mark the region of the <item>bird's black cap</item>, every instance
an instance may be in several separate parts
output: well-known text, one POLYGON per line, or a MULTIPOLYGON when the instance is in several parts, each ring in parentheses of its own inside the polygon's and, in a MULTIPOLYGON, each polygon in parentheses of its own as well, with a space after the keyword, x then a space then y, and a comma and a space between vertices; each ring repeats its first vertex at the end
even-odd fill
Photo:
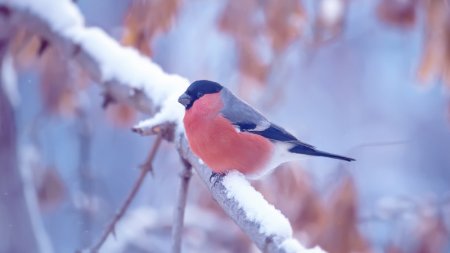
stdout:
POLYGON ((179 97, 178 102, 185 106, 186 109, 188 109, 192 106, 195 101, 201 97, 206 94, 211 94, 216 93, 221 91, 223 87, 218 83, 212 81, 206 80, 199 80, 194 82, 193 82, 183 94, 179 97))

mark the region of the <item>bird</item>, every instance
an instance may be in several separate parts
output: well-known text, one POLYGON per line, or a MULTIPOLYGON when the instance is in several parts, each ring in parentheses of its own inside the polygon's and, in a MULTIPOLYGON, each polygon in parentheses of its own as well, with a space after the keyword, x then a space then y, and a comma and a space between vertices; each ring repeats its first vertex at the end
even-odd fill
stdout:
POLYGON ((178 102, 185 107, 183 121, 185 132, 189 145, 194 153, 213 171, 213 175, 223 175, 231 171, 239 171, 250 179, 258 179, 270 173, 283 163, 300 159, 305 156, 317 156, 342 160, 350 162, 355 159, 318 150, 313 146, 303 142, 281 127, 271 122, 258 111, 236 96, 229 90, 217 82, 206 80, 198 80, 191 83, 184 93, 178 98, 178 102))

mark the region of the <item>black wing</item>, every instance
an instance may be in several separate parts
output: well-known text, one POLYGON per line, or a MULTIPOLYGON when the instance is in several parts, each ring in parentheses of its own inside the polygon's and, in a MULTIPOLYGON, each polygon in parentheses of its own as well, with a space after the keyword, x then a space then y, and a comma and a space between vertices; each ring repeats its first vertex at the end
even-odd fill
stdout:
POLYGON ((268 139, 275 141, 289 142, 294 144, 297 146, 303 146, 306 148, 314 148, 314 146, 300 141, 294 136, 282 128, 274 124, 270 124, 267 128, 262 130, 257 128, 257 124, 246 122, 235 122, 234 125, 238 127, 240 131, 254 133, 262 136, 268 139))

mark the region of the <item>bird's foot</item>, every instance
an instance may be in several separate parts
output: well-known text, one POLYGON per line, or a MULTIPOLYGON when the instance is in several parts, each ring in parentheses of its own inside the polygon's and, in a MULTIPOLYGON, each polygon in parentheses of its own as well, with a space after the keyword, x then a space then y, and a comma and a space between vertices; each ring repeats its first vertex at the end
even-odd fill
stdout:
POLYGON ((222 179, 226 174, 227 173, 220 173, 212 172, 212 173, 209 179, 210 182, 213 183, 213 186, 217 185, 215 184, 221 181, 222 179))

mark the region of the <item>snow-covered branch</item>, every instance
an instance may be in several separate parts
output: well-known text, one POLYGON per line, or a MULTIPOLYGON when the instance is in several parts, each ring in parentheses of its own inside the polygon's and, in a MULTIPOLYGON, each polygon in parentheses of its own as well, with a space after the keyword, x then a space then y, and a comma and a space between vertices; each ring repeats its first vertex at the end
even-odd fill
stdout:
POLYGON ((77 60, 91 76, 95 80, 104 86, 106 94, 117 101, 128 103, 143 112, 153 116, 153 124, 173 122, 177 124, 184 110, 179 106, 172 106, 177 102, 178 95, 182 93, 190 82, 186 79, 177 75, 171 75, 164 72, 159 65, 153 63, 147 57, 140 55, 135 49, 123 47, 102 30, 96 27, 85 27, 82 15, 73 3, 67 0, 60 1, 50 0, 0 0, 0 4, 3 11, 0 11, 0 22, 4 19, 12 26, 25 27, 43 37, 63 52, 68 58, 77 60), (49 11, 50 6, 53 11, 49 11))
POLYGON ((214 198, 224 210, 252 240, 263 252, 296 253, 325 253, 323 250, 317 247, 310 249, 306 249, 296 240, 292 238, 292 228, 286 217, 272 205, 267 202, 260 193, 252 187, 242 174, 237 173, 230 173, 221 180, 216 181, 210 180, 211 174, 211 170, 200 160, 193 154, 188 145, 187 141, 184 137, 178 144, 179 151, 186 160, 191 163, 201 178, 210 190, 214 198))
POLYGON ((253 241, 263 252, 324 252, 319 248, 305 249, 299 242, 292 238, 292 229, 289 222, 284 215, 264 200, 261 194, 255 190, 250 185, 241 175, 235 173, 225 176, 222 180, 215 183, 210 182, 211 171, 192 153, 184 136, 181 121, 184 108, 177 103, 177 98, 185 89, 190 82, 186 79, 177 75, 167 74, 156 64, 133 49, 123 47, 99 28, 85 26, 82 16, 74 4, 68 0, 0 0, 0 21, 5 20, 12 27, 26 27, 43 37, 52 45, 60 49, 68 59, 74 59, 97 81, 104 87, 106 93, 115 100, 126 102, 152 117, 136 126, 134 130, 143 134, 149 134, 161 131, 168 126, 175 126, 175 138, 180 154, 191 164, 208 187, 216 201, 253 241), (54 11, 47 11, 50 7, 54 11))

